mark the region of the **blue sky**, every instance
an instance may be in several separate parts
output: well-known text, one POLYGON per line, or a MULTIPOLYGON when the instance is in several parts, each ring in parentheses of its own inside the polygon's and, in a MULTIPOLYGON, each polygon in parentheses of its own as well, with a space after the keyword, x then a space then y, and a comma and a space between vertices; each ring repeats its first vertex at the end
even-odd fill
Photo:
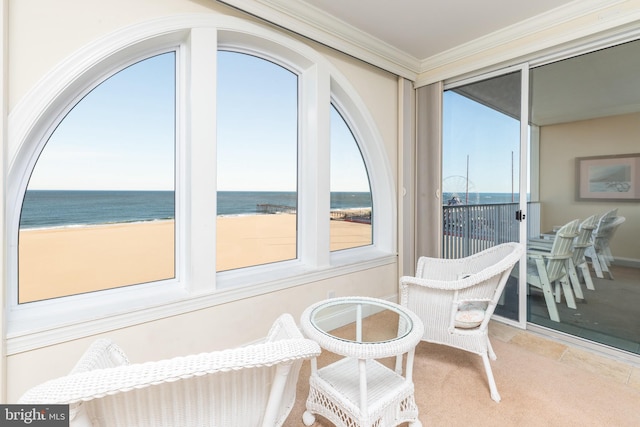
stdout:
MULTIPOLYGON (((518 192, 518 178, 520 147, 520 123, 516 120, 451 91, 447 91, 444 95, 443 164, 443 183, 450 177, 467 177, 467 155, 469 159, 469 181, 476 192, 493 192, 510 193, 512 188, 512 157, 513 155, 515 192, 518 192)), ((443 188, 443 192, 447 192, 448 188, 443 188)), ((449 182, 456 181, 450 178, 449 182)))
POLYGON ((98 190, 129 189, 170 190, 174 189, 174 117, 175 77, 174 54, 170 52, 133 65, 103 82, 82 99, 67 115, 52 135, 39 158, 29 184, 29 189, 94 189, 98 190))
MULTIPOLYGON (((174 53, 166 53, 135 64, 109 78, 84 97, 58 126, 42 153, 30 181, 29 189, 170 190, 174 189, 175 81, 174 53)), ((295 74, 270 62, 243 54, 220 51, 218 65, 218 189, 230 191, 295 191, 297 184, 297 102, 298 80, 295 74)), ((518 183, 519 129, 518 121, 448 90, 444 96, 444 119, 443 180, 447 183, 466 176, 467 156, 469 160, 469 179, 475 192, 511 192, 512 180, 511 160, 513 155, 515 170, 514 186, 518 183)), ((338 112, 331 108, 331 191, 369 191, 368 181, 362 158, 351 132, 338 112)))
MULTIPOLYGON (((40 156, 29 183, 29 189, 156 190, 174 190, 175 82, 174 53, 167 53, 140 62, 112 76, 89 93, 71 110, 52 135, 40 156)), ((275 64, 244 54, 220 52, 218 64, 218 186, 219 190, 295 191, 297 183, 297 102, 298 80, 296 75, 275 64)), ((369 191, 368 180, 361 156, 352 134, 338 113, 332 108, 331 191, 369 191)))

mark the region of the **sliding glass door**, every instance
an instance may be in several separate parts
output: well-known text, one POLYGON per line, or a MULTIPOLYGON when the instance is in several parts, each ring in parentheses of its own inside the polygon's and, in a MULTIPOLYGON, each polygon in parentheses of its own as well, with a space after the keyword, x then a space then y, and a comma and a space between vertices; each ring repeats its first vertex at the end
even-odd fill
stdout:
POLYGON ((640 185, 638 155, 640 110, 640 40, 630 42, 550 63, 538 64, 530 70, 525 66, 445 85, 443 97, 442 144, 442 256, 446 258, 464 257, 505 241, 519 241, 528 245, 530 270, 515 267, 496 313, 508 322, 540 329, 571 340, 575 337, 609 347, 625 357, 640 354, 640 326, 638 314, 640 272, 640 214, 637 208, 640 185), (546 262, 535 264, 533 250, 541 250, 541 239, 551 243, 562 225, 577 222, 581 234, 591 217, 598 220, 585 258, 576 257, 576 239, 570 248, 573 267, 564 266, 553 274, 543 270, 552 269, 546 262), (565 277, 560 273, 574 270, 574 277, 565 277), (606 214, 615 227, 606 228, 606 214), (541 284, 551 274, 549 286, 541 284), (601 239, 609 228, 608 240, 601 239))
POLYGON ((532 138, 535 163, 532 174, 533 193, 542 206, 540 230, 545 238, 554 237, 554 230, 576 219, 584 226, 594 215, 597 221, 590 240, 596 244, 587 249, 585 258, 577 257, 574 249, 576 276, 570 289, 561 292, 555 303, 545 300, 539 291, 531 289, 528 305, 530 324, 553 330, 555 334, 566 334, 636 355, 640 354, 640 231, 640 179, 638 158, 640 134, 640 39, 626 43, 531 68, 531 127, 538 130, 532 138))
MULTIPOLYGON (((527 182, 526 173, 528 130, 527 121, 520 118, 526 117, 527 104, 521 88, 526 87, 527 70, 523 66, 504 72, 444 87, 443 104, 442 205, 443 241, 442 253, 444 258, 458 258, 467 256, 501 243, 512 241, 526 241, 527 182)), ((522 276, 518 264, 509 280, 496 314, 524 326, 525 319, 523 307, 526 301, 519 289, 524 289, 518 278, 522 276)))

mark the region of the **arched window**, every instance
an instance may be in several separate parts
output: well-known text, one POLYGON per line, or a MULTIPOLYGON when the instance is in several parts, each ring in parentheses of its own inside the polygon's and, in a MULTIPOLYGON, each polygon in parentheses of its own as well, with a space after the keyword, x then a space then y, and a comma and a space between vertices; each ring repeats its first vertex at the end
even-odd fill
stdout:
POLYGON ((342 116, 332 103, 331 108, 331 218, 331 238, 330 243, 332 251, 352 248, 372 244, 372 200, 367 170, 357 143, 352 132, 342 116))
POLYGON ((238 19, 206 15, 154 21, 118 31, 72 55, 60 69, 55 69, 14 109, 9 121, 7 201, 9 289, 9 354, 14 350, 14 337, 21 351, 46 343, 195 310, 288 287, 297 286, 396 262, 394 182, 383 141, 363 101, 336 67, 316 50, 279 32, 238 19), (367 220, 332 221, 333 210, 347 208, 376 213, 367 220), (332 194, 349 195, 332 207, 332 194))
POLYGON ((272 62, 250 55, 234 52, 218 51, 217 108, 217 244, 216 256, 217 272, 297 258, 297 209, 298 79, 296 74, 272 62))
POLYGON ((111 76, 82 97, 58 124, 45 145, 32 172, 24 198, 20 219, 19 246, 18 303, 25 303, 130 285, 174 278, 174 256, 175 96, 175 52, 169 52, 139 61, 111 76))

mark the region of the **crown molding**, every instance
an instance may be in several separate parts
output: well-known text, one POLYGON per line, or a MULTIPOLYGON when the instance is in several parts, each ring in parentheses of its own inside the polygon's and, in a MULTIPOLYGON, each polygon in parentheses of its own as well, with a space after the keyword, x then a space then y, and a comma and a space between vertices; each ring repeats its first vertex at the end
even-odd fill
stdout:
POLYGON ((420 60, 396 48, 385 42, 370 35, 303 1, 279 0, 216 0, 217 2, 234 8, 325 45, 407 79, 414 81, 420 69, 420 60))
POLYGON ((640 0, 582 0, 573 2, 505 28, 421 61, 420 71, 416 83, 417 87, 463 75, 471 72, 511 61, 525 61, 559 46, 627 25, 640 20, 640 0))
POLYGON ((303 1, 279 0, 215 0, 221 3, 323 44, 415 82, 418 87, 438 81, 445 80, 545 51, 555 47, 640 20, 640 0, 578 0, 520 22, 428 58, 419 59, 338 19, 322 10, 303 1))

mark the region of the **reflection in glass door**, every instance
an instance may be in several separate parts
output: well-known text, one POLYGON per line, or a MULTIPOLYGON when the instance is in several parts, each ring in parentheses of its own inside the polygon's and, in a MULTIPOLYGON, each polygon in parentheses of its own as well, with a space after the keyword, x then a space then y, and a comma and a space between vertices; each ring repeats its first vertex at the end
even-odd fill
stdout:
POLYGON ((636 364, 640 353, 640 309, 640 210, 637 202, 629 202, 632 175, 624 172, 620 159, 638 152, 640 136, 640 76, 638 62, 640 55, 640 39, 539 66, 530 70, 531 90, 532 157, 536 159, 532 171, 532 192, 534 200, 539 200, 542 210, 539 239, 533 239, 530 246, 540 244, 540 238, 548 243, 555 242, 560 227, 577 219, 580 225, 579 234, 572 247, 572 258, 576 275, 569 278, 570 288, 561 290, 555 299, 546 300, 540 290, 531 285, 527 303, 529 323, 553 331, 555 336, 576 337, 580 343, 587 341, 603 346, 604 352, 615 351, 616 357, 631 358, 636 364), (584 258, 579 254, 582 246, 577 241, 590 233, 584 258), (590 230, 589 221, 595 218, 597 228, 590 230), (587 188, 594 193, 587 197, 581 192, 587 188))
MULTIPOLYGON (((523 133, 520 119, 523 107, 521 101, 522 69, 513 72, 445 89, 443 97, 443 147, 442 170, 443 232, 443 258, 462 258, 498 244, 510 241, 521 241, 525 224, 515 218, 526 209, 526 186, 521 189, 521 142, 523 133)), ((522 323, 521 313, 521 301, 518 283, 517 265, 506 286, 501 303, 496 310, 497 315, 522 323)))

